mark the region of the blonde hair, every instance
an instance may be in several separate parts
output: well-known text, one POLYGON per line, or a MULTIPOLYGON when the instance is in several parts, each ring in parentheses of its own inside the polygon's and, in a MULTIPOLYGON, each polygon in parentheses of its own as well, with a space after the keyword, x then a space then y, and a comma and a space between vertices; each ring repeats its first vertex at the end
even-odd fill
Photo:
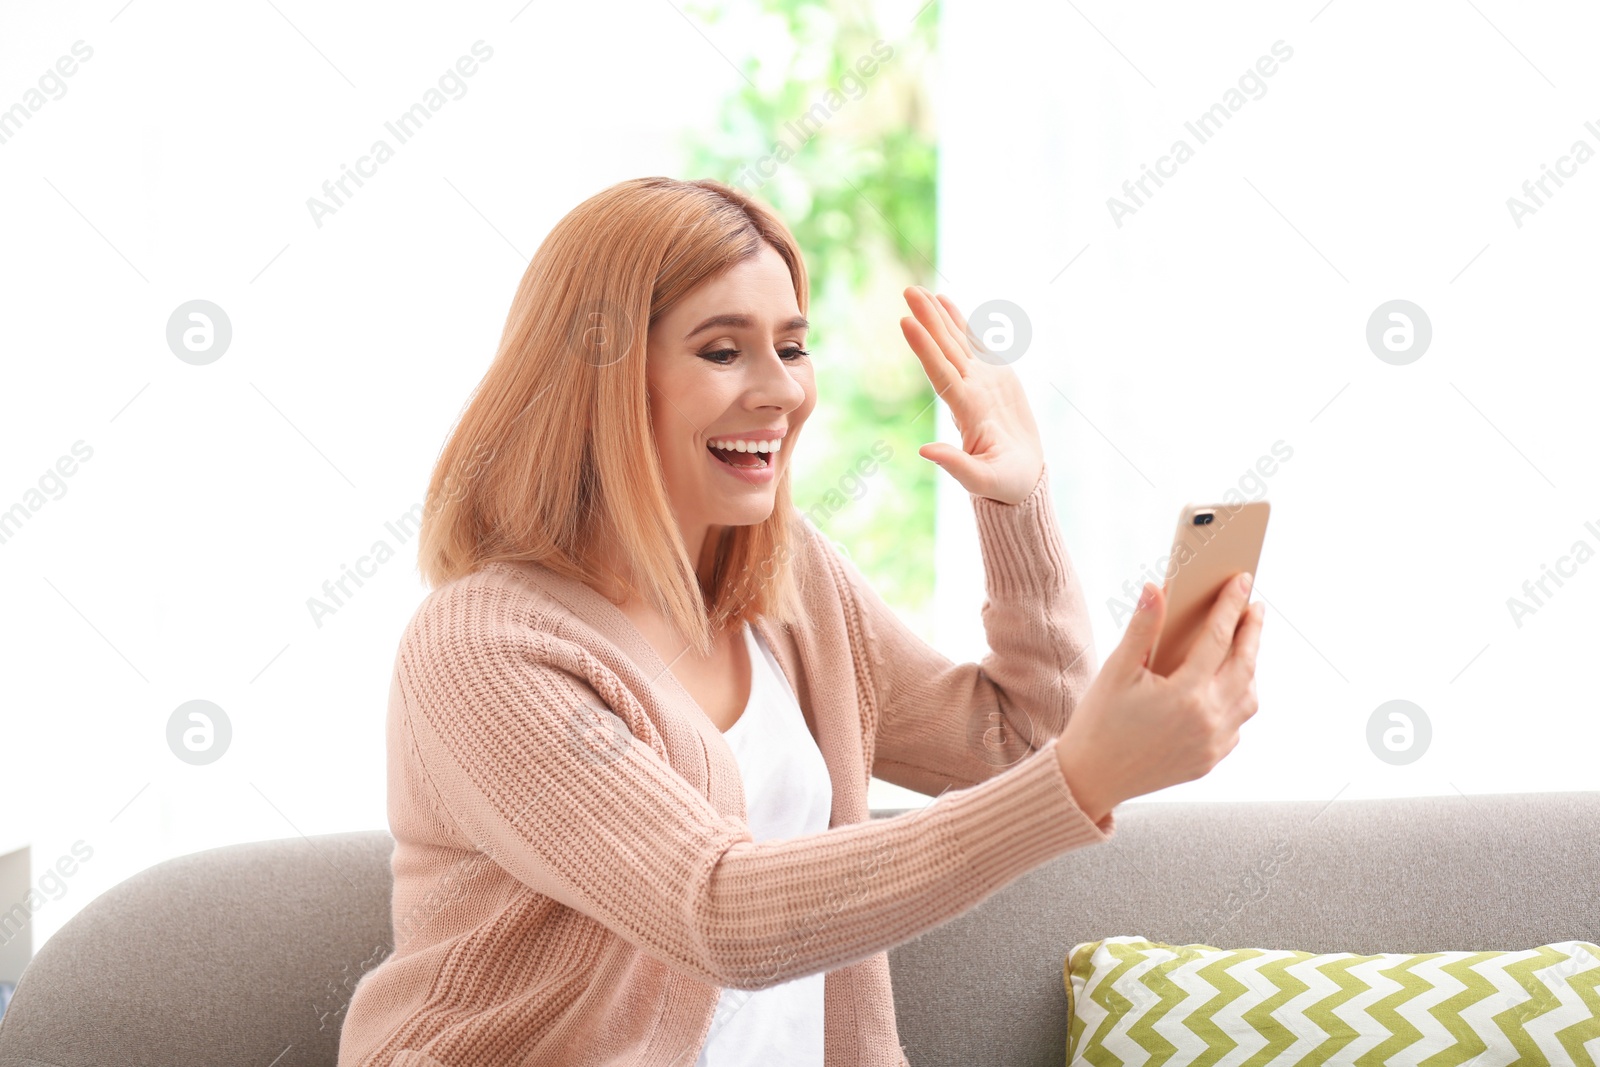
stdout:
POLYGON ((723 183, 652 177, 619 182, 578 205, 554 226, 529 263, 513 298, 496 356, 445 443, 430 479, 419 540, 419 569, 430 586, 437 587, 495 561, 533 561, 589 584, 617 603, 642 594, 705 656, 722 627, 760 615, 791 624, 803 616, 790 560, 801 532, 793 525, 789 466, 777 480, 774 511, 761 523, 710 529, 704 551, 714 556, 710 579, 702 586, 671 510, 651 424, 646 381, 647 329, 696 286, 771 245, 788 265, 801 315, 808 309, 808 283, 801 253, 791 233, 770 209, 723 183), (603 565, 597 546, 609 546, 627 561, 621 574, 603 565))

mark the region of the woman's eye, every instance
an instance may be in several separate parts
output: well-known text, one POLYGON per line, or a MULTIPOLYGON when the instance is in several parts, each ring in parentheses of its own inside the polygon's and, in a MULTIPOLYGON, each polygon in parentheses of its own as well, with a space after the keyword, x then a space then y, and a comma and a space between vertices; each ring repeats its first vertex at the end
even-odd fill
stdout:
POLYGON ((803 348, 797 347, 791 347, 781 351, 779 355, 789 357, 792 361, 809 355, 809 351, 803 348))
POLYGON ((738 350, 732 349, 725 349, 701 354, 701 357, 715 363, 724 364, 730 360, 716 357, 730 357, 738 355, 738 350))

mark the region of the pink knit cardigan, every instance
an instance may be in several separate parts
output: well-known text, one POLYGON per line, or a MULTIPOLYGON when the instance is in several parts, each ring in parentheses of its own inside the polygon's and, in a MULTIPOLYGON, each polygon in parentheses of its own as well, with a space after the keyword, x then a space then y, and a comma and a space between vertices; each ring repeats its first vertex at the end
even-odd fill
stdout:
POLYGON ((388 705, 387 744, 395 951, 358 982, 341 1032, 338 1067, 517 1067, 593 1065, 691 1067, 710 1034, 719 986, 753 990, 824 971, 827 1067, 906 1067, 897 1033, 887 951, 963 913, 1039 864, 1114 835, 1113 814, 1094 823, 1077 807, 1059 767, 1055 745, 1095 668, 1089 619, 1042 477, 1026 500, 1013 506, 973 495, 987 593, 982 615, 990 650, 980 663, 953 663, 909 630, 819 529, 795 515, 805 532, 795 556, 808 621, 792 629, 756 620, 794 690, 832 776, 832 819, 828 831, 754 844, 747 828, 740 771, 724 738, 624 614, 594 589, 535 564, 493 563, 431 592, 401 636, 388 705), (925 809, 872 820, 866 798, 870 775, 936 797, 925 809))

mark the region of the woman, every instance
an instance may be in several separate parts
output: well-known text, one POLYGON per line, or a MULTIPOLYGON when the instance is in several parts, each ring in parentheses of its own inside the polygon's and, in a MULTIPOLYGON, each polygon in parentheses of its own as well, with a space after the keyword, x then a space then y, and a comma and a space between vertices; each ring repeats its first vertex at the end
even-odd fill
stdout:
POLYGON ((790 500, 790 463, 817 396, 806 344, 807 273, 790 232, 763 206, 717 182, 625 181, 584 202, 553 228, 521 279, 497 356, 443 451, 430 486, 420 566, 434 588, 403 633, 387 718, 395 951, 356 987, 341 1037, 340 1066, 901 1064, 886 951, 956 916, 1041 863, 1112 836, 1117 802, 1205 774, 1236 744, 1238 726, 1256 710, 1253 670, 1262 616, 1236 584, 1218 598, 1207 639, 1169 679, 1143 669, 1165 607, 1154 585, 1093 685, 1089 617, 1053 517, 1039 434, 1014 371, 974 357, 953 303, 910 288, 903 334, 960 427, 963 443, 921 449, 971 493, 985 570, 988 653, 982 663, 953 664, 910 631, 790 500), (870 775, 938 797, 924 809, 871 821, 865 798, 870 775))

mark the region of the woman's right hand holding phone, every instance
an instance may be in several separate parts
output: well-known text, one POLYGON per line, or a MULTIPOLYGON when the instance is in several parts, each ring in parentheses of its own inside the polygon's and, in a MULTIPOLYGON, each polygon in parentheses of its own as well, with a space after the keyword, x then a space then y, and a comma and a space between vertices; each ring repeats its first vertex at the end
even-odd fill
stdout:
POLYGON ((1254 673, 1264 610, 1261 602, 1248 606, 1250 574, 1240 574, 1228 582, 1217 596, 1202 634, 1195 641, 1184 661, 1166 678, 1148 671, 1145 663, 1162 628, 1166 608, 1164 592, 1152 583, 1145 584, 1139 605, 1122 638, 1071 715, 1056 748, 1063 774, 1079 807, 1096 823, 1122 801, 1204 776, 1237 746, 1239 727, 1258 710, 1254 673))

